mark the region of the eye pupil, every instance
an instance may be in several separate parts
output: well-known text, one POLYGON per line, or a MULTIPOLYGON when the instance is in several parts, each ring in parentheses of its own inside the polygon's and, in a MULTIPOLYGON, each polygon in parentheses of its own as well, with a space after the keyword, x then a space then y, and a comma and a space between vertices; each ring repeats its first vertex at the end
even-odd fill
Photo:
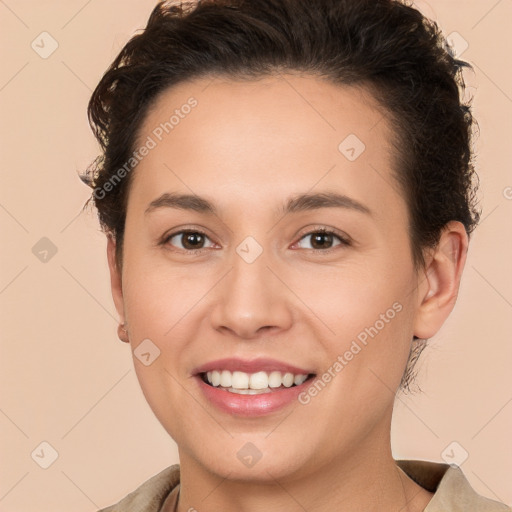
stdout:
POLYGON ((198 233, 185 233, 183 235, 185 243, 183 243, 183 247, 187 247, 187 244, 190 244, 189 248, 197 249, 201 244, 201 242, 204 242, 203 238, 204 238, 202 234, 198 233))
POLYGON ((327 233, 315 233, 312 237, 313 241, 312 242, 312 246, 315 248, 324 248, 327 246, 325 245, 330 246, 331 243, 332 245, 332 235, 327 233), (321 242, 323 239, 325 243, 325 241, 326 237, 327 239, 327 244, 321 242), (319 247, 314 246, 318 243, 319 243, 319 247))

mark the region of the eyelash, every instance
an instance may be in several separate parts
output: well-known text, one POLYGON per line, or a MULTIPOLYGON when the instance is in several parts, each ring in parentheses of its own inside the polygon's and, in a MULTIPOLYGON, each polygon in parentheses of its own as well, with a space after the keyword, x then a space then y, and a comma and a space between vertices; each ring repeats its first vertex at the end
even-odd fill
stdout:
MULTIPOLYGON (((304 249, 316 253, 329 254, 339 246, 350 246, 351 242, 349 238, 344 237, 335 231, 324 227, 318 227, 304 234, 299 238, 298 242, 307 237, 317 234, 332 235, 340 241, 340 244, 327 249, 304 249)), ((167 245, 171 239, 178 235, 189 234, 199 234, 207 238, 209 238, 205 232, 199 229, 182 229, 184 230, 177 231, 165 236, 161 241, 161 245, 167 245)), ((190 254, 197 254, 208 248, 190 249, 178 249, 178 251, 184 251, 190 254)))
POLYGON ((327 249, 304 249, 316 253, 329 254, 337 248, 337 247, 344 246, 346 247, 351 245, 350 239, 341 235, 334 230, 323 227, 318 227, 311 230, 304 234, 299 238, 299 242, 303 239, 309 236, 317 234, 327 235, 331 235, 339 240, 340 244, 339 244, 327 249))

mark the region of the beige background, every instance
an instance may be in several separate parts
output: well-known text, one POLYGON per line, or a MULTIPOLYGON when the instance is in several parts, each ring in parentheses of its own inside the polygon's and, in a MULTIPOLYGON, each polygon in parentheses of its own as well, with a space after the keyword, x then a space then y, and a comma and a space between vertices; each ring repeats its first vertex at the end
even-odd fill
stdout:
MULTIPOLYGON (((0 0, 2 55, 0 78, 1 140, 0 222, 2 237, 0 284, 1 331, 0 412, 1 451, 0 480, 0 511, 91 511, 115 502, 162 468, 177 461, 177 448, 152 414, 137 383, 128 346, 116 338, 116 316, 109 289, 104 237, 99 231, 94 212, 80 212, 89 192, 77 177, 98 152, 87 123, 86 106, 90 93, 109 63, 134 31, 144 26, 155 1, 77 0, 65 2, 0 0), (59 455, 46 470, 39 465, 51 462, 51 449, 41 443, 48 442, 59 455), (53 54, 42 59, 54 44, 46 32, 59 44, 53 54), (38 242, 46 236, 58 251, 53 255, 48 241, 38 242)), ((399 397, 393 429, 394 454, 398 458, 421 458, 442 461, 442 454, 461 460, 465 452, 469 453, 461 467, 478 493, 512 504, 512 388, 510 384, 512 296, 512 198, 511 151, 512 87, 508 48, 511 44, 512 0, 445 1, 416 2, 418 7, 438 21, 446 34, 458 32, 463 39, 456 44, 461 52, 465 40, 469 45, 462 56, 474 65, 475 74, 466 74, 481 132, 477 146, 484 220, 473 238, 459 300, 453 315, 423 355, 419 382, 424 393, 399 397)))

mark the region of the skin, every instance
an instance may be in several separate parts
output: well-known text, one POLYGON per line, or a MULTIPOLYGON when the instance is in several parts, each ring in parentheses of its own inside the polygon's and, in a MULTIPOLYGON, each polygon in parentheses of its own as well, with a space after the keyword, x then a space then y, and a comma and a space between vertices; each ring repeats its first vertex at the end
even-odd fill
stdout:
POLYGON ((452 221, 444 229, 438 248, 426 253, 426 267, 416 271, 412 260, 406 203, 392 173, 391 130, 385 115, 365 89, 334 85, 315 77, 291 73, 250 81, 202 78, 166 90, 148 114, 138 136, 141 143, 192 95, 199 103, 137 166, 128 199, 122 269, 115 264, 115 241, 109 238, 107 251, 115 306, 128 331, 120 336, 134 349, 148 337, 162 353, 149 367, 133 357, 137 376, 150 407, 178 446, 181 466, 180 512, 194 508, 200 512, 227 511, 374 511, 423 510, 432 496, 398 469, 391 455, 390 432, 393 400, 407 362, 413 335, 428 339, 438 331, 455 304, 468 243, 463 225, 452 221), (222 357, 270 357, 323 374, 350 346, 352 341, 398 301, 403 309, 306 405, 296 403, 264 417, 245 419, 219 411, 204 398, 191 371, 199 365, 222 357), (371 215, 351 208, 333 207, 283 214, 277 211, 292 195, 334 191, 366 205, 371 215), (164 192, 192 193, 212 201, 218 210, 217 215, 166 207, 144 213, 150 203, 164 192), (207 236, 195 254, 181 235, 159 244, 165 236, 185 228, 203 230, 207 236), (365 143, 366 150, 352 163, 337 148, 350 133, 365 143), (250 265, 236 253, 236 247, 249 235, 262 247, 263 253, 250 265), (263 457, 252 467, 246 467, 236 456, 247 441, 256 445, 263 457), (332 228, 352 241, 348 246, 335 237, 313 245, 317 227, 332 228))

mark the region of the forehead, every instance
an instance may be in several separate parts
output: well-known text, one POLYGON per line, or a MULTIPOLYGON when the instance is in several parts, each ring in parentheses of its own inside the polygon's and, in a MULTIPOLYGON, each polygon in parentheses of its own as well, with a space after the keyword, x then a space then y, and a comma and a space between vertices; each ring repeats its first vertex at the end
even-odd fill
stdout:
POLYGON ((235 80, 224 77, 209 77, 181 83, 167 90, 158 97, 148 112, 139 132, 137 148, 151 141, 152 148, 138 165, 133 177, 132 191, 147 203, 163 192, 176 190, 204 195, 233 203, 238 199, 241 204, 248 199, 266 202, 316 188, 335 190, 371 203, 395 202, 400 195, 393 174, 393 162, 391 146, 392 132, 385 112, 366 89, 336 85, 316 77, 288 74, 252 80, 235 80))

